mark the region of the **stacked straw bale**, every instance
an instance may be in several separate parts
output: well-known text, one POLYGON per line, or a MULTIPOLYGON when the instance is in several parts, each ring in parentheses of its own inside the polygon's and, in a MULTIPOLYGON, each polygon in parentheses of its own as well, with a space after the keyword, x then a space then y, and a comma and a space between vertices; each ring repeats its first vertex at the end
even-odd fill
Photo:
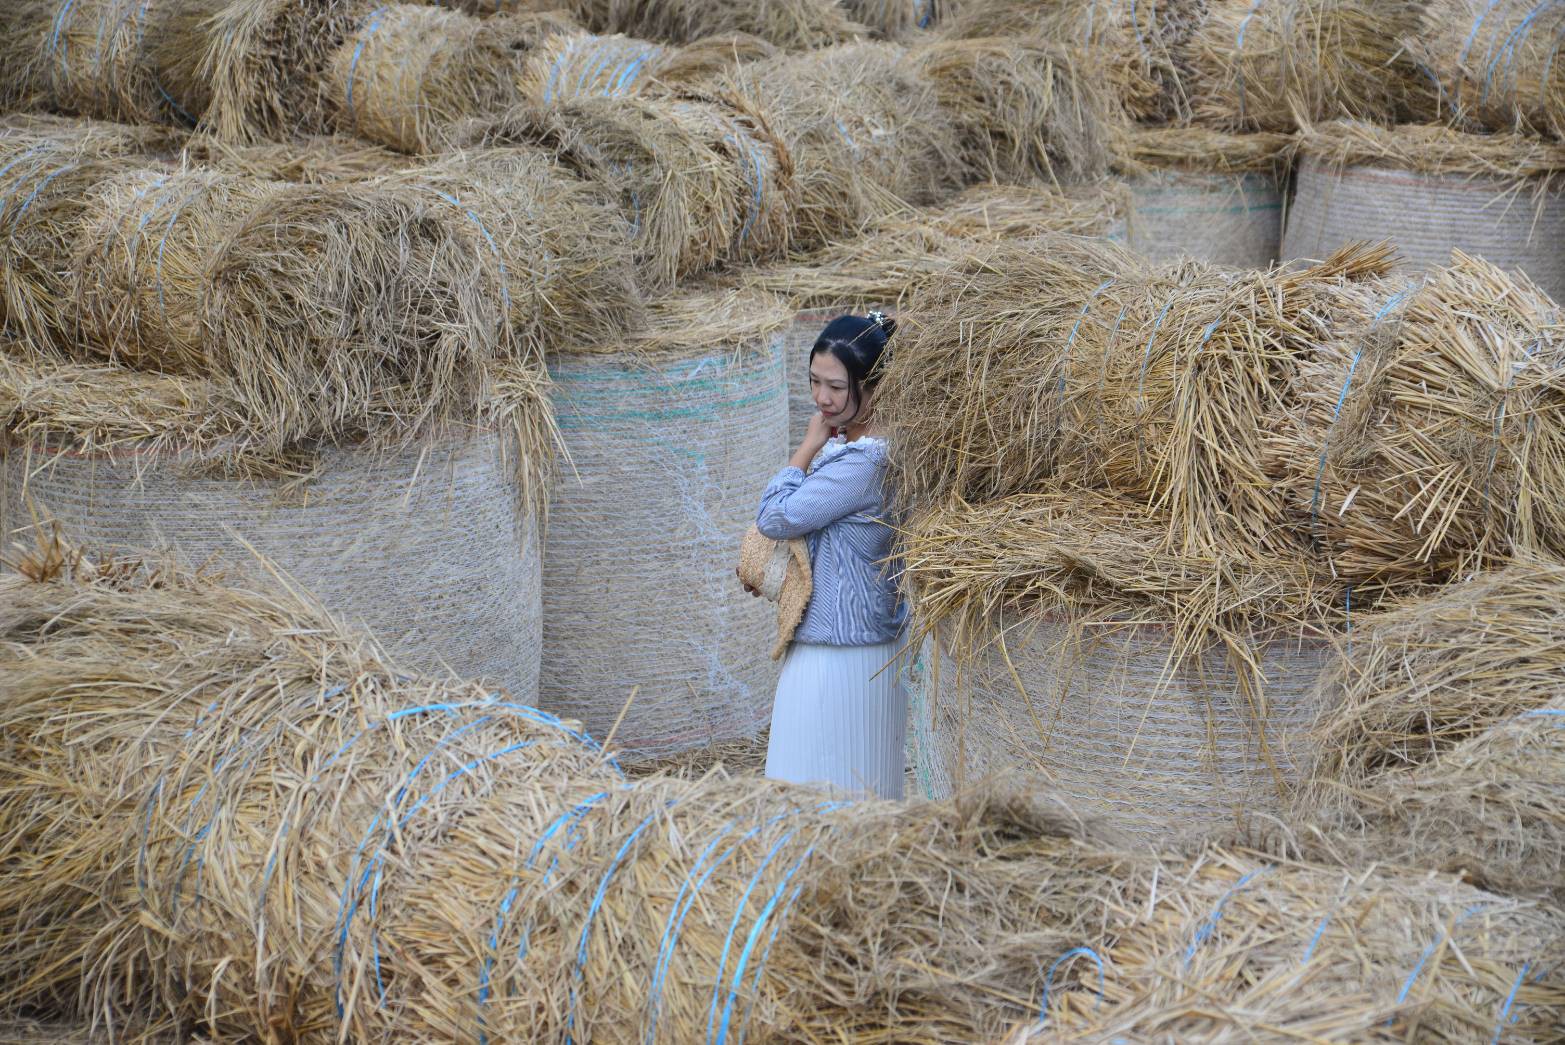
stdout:
POLYGON ((1110 141, 1123 115, 1112 93, 1063 47, 1049 43, 993 37, 935 42, 919 49, 911 58, 935 86, 937 98, 955 126, 969 177, 1017 180, 1040 177, 1059 183, 1094 178, 1107 171, 1110 141))
POLYGON ((1070 49, 1084 67, 1101 76, 1127 112, 1136 119, 1156 121, 1188 115, 1189 103, 1182 84, 1184 44, 1206 13, 1206 0, 1173 0, 1156 4, 1104 3, 1099 0, 1054 0, 1045 4, 1027 0, 962 0, 953 14, 941 13, 938 35, 949 40, 974 40, 985 38, 1046 41, 1070 49))
POLYGON ((1403 40, 1417 28, 1424 0, 1209 0, 1205 16, 1184 46, 1187 69, 1185 86, 1197 123, 1228 131, 1291 131, 1299 119, 1315 122, 1341 117, 1394 120, 1407 114, 1429 85, 1404 50, 1403 40))
POLYGON ((743 33, 730 33, 705 38, 686 45, 669 46, 616 34, 562 33, 547 39, 530 54, 521 84, 524 97, 543 105, 575 97, 618 97, 664 87, 696 87, 712 83, 742 63, 772 57, 777 49, 763 40, 743 33))
POLYGON ((1301 161, 1282 245, 1284 259, 1322 256, 1347 242, 1364 237, 1393 239, 1412 271, 1422 271, 1445 264, 1455 248, 1512 271, 1519 270, 1557 300, 1565 293, 1565 153, 1565 145, 1514 134, 1473 135, 1435 125, 1404 125, 1388 129, 1345 120, 1306 129, 1300 140, 1301 161))
POLYGON ((11 844, 0 862, 5 1005, 51 996, 69 1004, 79 981, 89 1011, 159 1017, 220 1037, 276 1033, 307 1042, 385 1037, 685 1041, 747 1033, 803 1041, 838 1032, 919 1042, 999 1036, 1031 1010, 1046 965, 1073 935, 1093 931, 1094 897, 1112 893, 1128 861, 1081 845, 1081 825, 1056 807, 1000 798, 944 807, 841 801, 775 782, 653 779, 632 785, 569 725, 471 685, 410 679, 383 665, 377 652, 291 599, 270 599, 133 561, 62 561, 23 559, 24 576, 0 579, 0 728, 10 788, 0 810, 11 844))
POLYGON ((94 546, 120 549, 153 547, 190 566, 221 563, 263 585, 308 590, 332 613, 374 634, 406 662, 428 672, 454 671, 503 684, 520 699, 535 699, 542 639, 538 508, 551 449, 549 409, 541 373, 515 369, 497 379, 498 396, 466 421, 471 428, 429 432, 397 450, 349 443, 312 448, 310 461, 275 457, 222 383, 101 366, 20 363, 0 361, 0 540, 59 527, 94 546))
POLYGON ((1557 1040, 1565 988, 1557 969, 1565 940, 1559 911, 1494 896, 1432 874, 1345 871, 1292 863, 1266 864, 1242 855, 1212 851, 1191 862, 1165 862, 1139 904, 1131 902, 1111 930, 1113 940, 1100 950, 1084 945, 1057 969, 1043 1018, 1007 1042, 1130 1041, 1236 1043, 1263 1039, 1377 1042, 1505 1040, 1543 1042, 1557 1040))
POLYGON ((743 112, 754 113, 775 134, 790 158, 798 200, 793 220, 795 244, 809 247, 836 239, 906 204, 933 203, 960 183, 959 159, 954 128, 934 83, 901 46, 885 43, 863 43, 831 48, 807 55, 785 56, 741 66, 728 79, 721 95, 743 112))
POLYGON ((766 658, 775 626, 769 608, 745 595, 732 577, 741 536, 753 523, 757 493, 786 458, 787 396, 780 337, 790 314, 777 300, 735 292, 698 292, 653 303, 647 328, 628 339, 561 351, 550 359, 555 410, 571 469, 553 487, 544 565, 545 659, 541 698, 546 709, 584 721, 595 736, 607 736, 628 704, 614 742, 635 755, 658 755, 757 733, 768 719, 776 675, 766 658))
POLYGON ((596 34, 619 34, 662 43, 687 44, 709 37, 738 33, 755 37, 784 50, 807 50, 852 41, 869 31, 850 17, 837 0, 613 0, 495 0, 458 0, 457 5, 476 13, 565 9, 578 23, 596 34))
POLYGON ((1335 860, 1390 862, 1452 871, 1497 892, 1565 900, 1565 820, 1559 799, 1565 784, 1565 710, 1559 691, 1565 647, 1565 566, 1554 560, 1526 560, 1405 603, 1359 623, 1331 671, 1321 681, 1325 711, 1317 725, 1319 757, 1310 768, 1310 781, 1294 802, 1290 843, 1335 860))
POLYGON ((521 99, 520 79, 530 50, 548 36, 565 28, 556 20, 518 16, 480 20, 457 11, 407 4, 391 4, 376 9, 347 37, 328 61, 325 89, 336 109, 336 127, 408 153, 428 152, 440 145, 448 127, 464 118, 503 111, 521 99))
POLYGON ((0 319, 10 329, 27 338, 39 351, 62 355, 71 350, 76 340, 72 304, 72 248, 78 223, 83 220, 91 195, 100 185, 124 173, 161 162, 142 154, 167 142, 163 133, 88 122, 74 127, 64 121, 42 120, 10 123, 0 135, 0 272, 0 319))
POLYGON ((1334 575, 1349 584, 1416 584, 1423 578, 1443 579, 1503 561, 1516 549, 1565 555, 1565 506, 1557 492, 1565 488, 1565 312, 1529 282, 1457 251, 1452 263, 1384 296, 1351 338, 1322 341, 1302 361, 1297 377, 1295 428, 1282 441, 1282 482, 1296 527, 1306 530, 1317 554, 1329 562, 1334 575))
POLYGON ((664 287, 730 260, 773 256, 788 249, 796 196, 791 158, 763 121, 711 102, 687 97, 579 97, 544 108, 522 107, 494 120, 472 122, 462 133, 462 141, 478 144, 535 143, 554 149, 567 167, 615 196, 632 230, 632 248, 644 278, 651 286, 664 287))
POLYGON ((1511 131, 1565 139, 1565 65, 1559 58, 1565 42, 1565 13, 1555 4, 1533 0, 1428 0, 1422 6, 1422 19, 1406 43, 1422 70, 1438 84, 1438 90, 1430 93, 1419 115, 1473 130, 1511 131))
POLYGON ((1228 134, 1197 127, 1133 128, 1116 143, 1115 169, 1127 179, 1133 201, 1124 236, 1129 247, 1154 261, 1188 257, 1227 268, 1264 268, 1279 259, 1284 195, 1293 142, 1290 136, 1271 133, 1228 134))

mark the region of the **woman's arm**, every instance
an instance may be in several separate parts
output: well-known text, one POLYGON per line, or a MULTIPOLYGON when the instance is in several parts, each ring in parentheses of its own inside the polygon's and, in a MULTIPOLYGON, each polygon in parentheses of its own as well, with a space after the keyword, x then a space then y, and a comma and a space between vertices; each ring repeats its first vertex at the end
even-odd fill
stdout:
POLYGON ((879 466, 867 453, 849 451, 826 462, 808 476, 801 468, 791 465, 779 472, 763 493, 756 524, 762 534, 774 540, 786 540, 805 536, 849 515, 872 510, 878 503, 879 466))

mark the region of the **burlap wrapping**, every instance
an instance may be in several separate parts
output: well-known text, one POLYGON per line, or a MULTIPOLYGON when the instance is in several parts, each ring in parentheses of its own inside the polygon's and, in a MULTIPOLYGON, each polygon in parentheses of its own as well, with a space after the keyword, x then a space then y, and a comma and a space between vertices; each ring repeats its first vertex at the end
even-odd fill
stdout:
POLYGON ((1542 194, 1492 178, 1450 174, 1440 175, 1358 166, 1340 167, 1316 157, 1302 157, 1295 176, 1296 190, 1282 244, 1282 258, 1322 258, 1349 241, 1390 239, 1413 270, 1448 265, 1453 247, 1481 257, 1507 270, 1521 270, 1555 299, 1565 298, 1565 185, 1542 194))
POLYGON ((663 755, 724 740, 752 736, 768 722, 778 670, 768 658, 776 628, 773 606, 744 592, 734 573, 742 534, 753 524, 762 488, 786 460, 787 400, 780 332, 753 348, 717 346, 639 361, 611 355, 561 356, 551 365, 556 414, 569 458, 552 491, 543 569, 545 623, 541 702, 546 710, 583 721, 594 737, 605 738, 634 691, 634 699, 614 735, 614 745, 630 757, 663 755))
POLYGON ((811 351, 822 330, 830 320, 845 313, 846 309, 819 309, 800 310, 784 333, 783 340, 788 396, 788 445, 791 450, 801 444, 811 418, 817 412, 809 382, 808 370, 811 351))
POLYGON ((936 657, 933 641, 926 643, 912 672, 909 749, 921 793, 944 798, 963 784, 1018 773, 1040 773, 1055 792, 1127 834, 1165 845, 1193 844, 1216 829, 1235 825, 1237 812, 1281 811, 1287 786, 1297 781, 1304 733, 1315 716, 1314 688, 1330 647, 1318 640, 1273 644, 1257 652, 1265 675, 1266 715, 1257 718, 1224 655, 1214 650, 1165 681, 1171 651, 1166 630, 1147 626, 1091 631, 1085 638, 1064 625, 1045 621, 1013 632, 1004 651, 992 650, 961 671, 949 656, 936 657))
POLYGON ((1265 268, 1277 260, 1282 222, 1283 197, 1278 179, 1266 174, 1229 175, 1162 172, 1129 178, 1133 200, 1126 228, 1126 243, 1132 250, 1157 261, 1187 256, 1227 268, 1265 268))
POLYGON ((486 680, 504 686, 518 700, 531 703, 536 697, 541 647, 541 580, 534 512, 523 502, 510 438, 485 432, 471 437, 440 439, 392 453, 340 448, 324 452, 316 476, 301 486, 193 475, 178 453, 84 455, 0 444, 0 534, 23 540, 35 517, 57 521, 68 539, 87 549, 166 550, 187 565, 217 564, 265 583, 278 583, 265 561, 347 623, 365 628, 380 641, 400 668, 486 680))

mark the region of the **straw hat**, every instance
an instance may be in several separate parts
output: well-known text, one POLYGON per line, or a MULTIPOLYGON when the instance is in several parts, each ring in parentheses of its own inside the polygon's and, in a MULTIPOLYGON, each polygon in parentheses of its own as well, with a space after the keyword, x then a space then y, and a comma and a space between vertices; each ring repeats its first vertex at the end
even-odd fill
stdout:
POLYGON ((804 540, 777 541, 767 538, 753 527, 743 536, 740 549, 739 576, 743 583, 759 591, 764 597, 778 605, 778 639, 770 655, 773 660, 779 659, 791 641, 812 594, 812 578, 808 549, 804 540))

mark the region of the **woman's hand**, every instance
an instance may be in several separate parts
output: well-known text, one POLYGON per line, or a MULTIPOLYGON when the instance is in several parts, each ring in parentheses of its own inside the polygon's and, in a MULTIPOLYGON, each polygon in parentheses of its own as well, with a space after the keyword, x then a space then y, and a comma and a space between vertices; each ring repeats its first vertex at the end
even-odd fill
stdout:
POLYGON ((742 575, 736 566, 735 572, 740 581, 742 588, 754 597, 760 597, 762 593, 757 589, 744 582, 742 575))
POLYGON ((832 430, 822 413, 816 412, 810 419, 805 435, 788 463, 792 466, 807 471, 814 459, 830 438, 832 430))

